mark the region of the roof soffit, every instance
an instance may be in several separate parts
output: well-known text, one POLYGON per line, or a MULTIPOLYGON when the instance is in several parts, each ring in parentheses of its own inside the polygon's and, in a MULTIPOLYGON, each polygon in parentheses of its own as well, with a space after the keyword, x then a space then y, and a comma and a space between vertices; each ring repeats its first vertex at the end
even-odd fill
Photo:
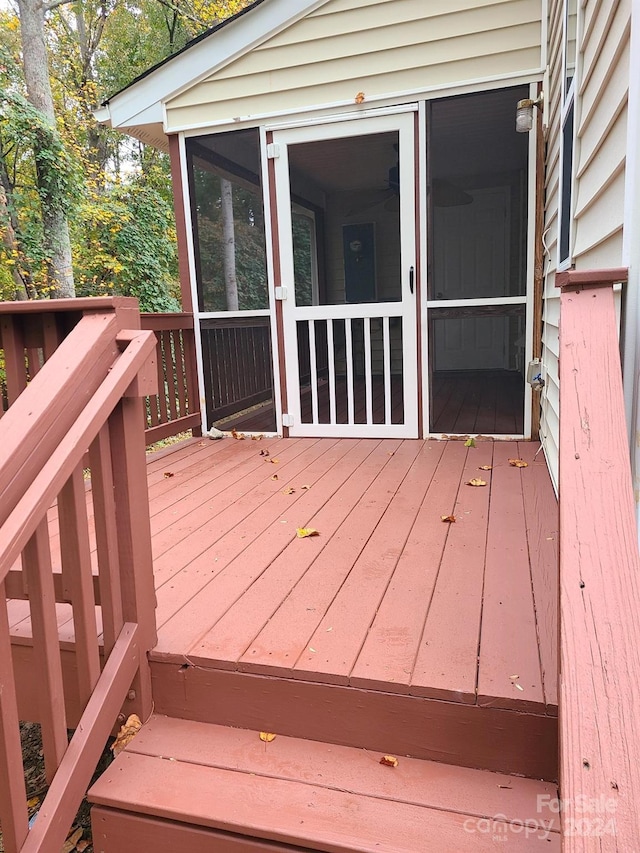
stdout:
POLYGON ((267 0, 250 12, 204 38, 166 62, 107 101, 112 127, 121 128, 140 123, 142 114, 146 112, 155 118, 162 113, 164 104, 235 60, 321 6, 330 0, 296 0, 296 10, 292 13, 292 0, 267 0))

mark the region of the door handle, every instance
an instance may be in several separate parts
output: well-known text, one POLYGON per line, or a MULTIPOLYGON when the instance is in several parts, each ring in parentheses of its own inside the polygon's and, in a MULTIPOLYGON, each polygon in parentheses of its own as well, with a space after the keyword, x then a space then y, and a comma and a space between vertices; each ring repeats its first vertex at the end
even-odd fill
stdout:
POLYGON ((409 272, 409 285, 411 294, 415 293, 414 292, 414 268, 415 267, 411 266, 409 272))

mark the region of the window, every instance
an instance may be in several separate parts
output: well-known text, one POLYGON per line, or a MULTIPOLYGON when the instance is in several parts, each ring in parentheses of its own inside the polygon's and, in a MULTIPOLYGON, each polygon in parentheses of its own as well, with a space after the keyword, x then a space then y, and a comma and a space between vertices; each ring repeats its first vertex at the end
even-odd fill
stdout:
POLYGON ((575 72, 577 49, 577 0, 565 0, 563 24, 563 78, 561 112, 560 186, 558 242, 558 270, 567 269, 571 264, 571 237, 573 173, 574 141, 575 124, 574 120, 575 72))

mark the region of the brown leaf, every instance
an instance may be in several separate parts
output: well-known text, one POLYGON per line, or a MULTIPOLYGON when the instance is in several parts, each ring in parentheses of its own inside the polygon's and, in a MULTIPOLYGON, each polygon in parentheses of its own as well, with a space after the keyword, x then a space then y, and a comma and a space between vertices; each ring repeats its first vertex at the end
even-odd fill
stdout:
POLYGON ((259 435, 253 435, 251 436, 251 440, 255 441, 259 441, 263 439, 265 435, 261 434, 257 434, 259 435))
POLYGON ((232 437, 237 440, 244 440, 246 436, 242 433, 238 433, 236 429, 234 427, 231 431, 231 433, 232 437))
POLYGON ((208 442, 206 441, 202 441, 197 443, 199 447, 207 446, 208 444, 208 442))
POLYGON ((385 755, 381 758, 379 763, 386 766, 397 767, 399 762, 397 758, 393 756, 389 755, 385 755))
POLYGON ((306 538, 320 535, 319 534, 319 531, 313 528, 297 528, 296 532, 298 538, 306 538))
POLYGON ((259 735, 260 740, 266 743, 272 742, 275 738, 277 736, 273 733, 264 732, 260 732, 259 735))
POLYGON ((260 452, 260 456, 263 456, 268 457, 270 454, 268 449, 262 449, 260 452))
POLYGON ((479 478, 474 478, 469 481, 465 484, 472 486, 477 487, 487 486, 487 482, 479 478))
POLYGON ((279 459, 270 457, 270 458, 266 460, 272 464, 277 464, 279 463, 279 459))
POLYGON ((121 727, 111 748, 115 758, 128 745, 138 732, 142 725, 140 718, 136 714, 132 714, 121 727))
POLYGON ((294 493, 295 493, 295 489, 291 487, 287 487, 289 488, 285 488, 282 493, 285 495, 290 495, 294 493))
POLYGON ((164 478, 171 478, 175 476, 173 472, 170 472, 168 471, 163 473, 164 478))
POLYGON ((308 490, 312 487, 311 486, 307 484, 302 484, 304 485, 300 486, 301 490, 308 490))
POLYGON ((456 517, 453 515, 442 515, 440 519, 444 522, 453 523, 456 521, 456 517))
POLYGON ((479 466, 479 470, 486 470, 484 471, 492 470, 492 467, 494 466, 488 465, 482 465, 484 466, 479 466))
POLYGON ((508 459, 509 465, 513 467, 522 468, 528 467, 528 463, 522 459, 517 458, 513 459, 508 459))
POLYGON ((81 839, 83 832, 83 828, 78 828, 73 831, 71 835, 69 835, 62 848, 61 853, 72 853, 72 851, 76 850, 76 846, 77 842, 81 839))
POLYGON ((365 94, 362 92, 358 92, 356 96, 355 97, 355 102, 356 104, 360 104, 364 102, 365 98, 365 94))
POLYGON ((274 481, 277 481, 279 478, 277 474, 273 474, 270 479, 274 481))

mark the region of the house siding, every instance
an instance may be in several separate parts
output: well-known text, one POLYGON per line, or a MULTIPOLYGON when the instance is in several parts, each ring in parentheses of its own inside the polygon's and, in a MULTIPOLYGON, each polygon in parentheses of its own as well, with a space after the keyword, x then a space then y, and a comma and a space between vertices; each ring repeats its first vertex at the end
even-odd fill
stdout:
POLYGON ((167 103, 167 126, 169 131, 257 115, 277 115, 316 106, 352 102, 360 91, 367 100, 397 93, 435 90, 479 80, 488 80, 536 72, 541 67, 541 0, 431 0, 331 0, 236 60, 219 69, 167 103))
MULTIPOLYGON (((589 0, 581 10, 575 101, 576 131, 575 136, 571 259, 577 269, 595 269, 621 266, 625 197, 625 175, 631 0, 604 1, 589 0)), ((542 398, 541 434, 553 480, 557 485, 558 469, 559 410, 558 356, 559 294, 555 285, 560 173, 563 0, 551 0, 549 14, 549 40, 550 90, 547 105, 548 123, 545 226, 547 250, 543 319, 543 359, 546 383, 542 398)))

